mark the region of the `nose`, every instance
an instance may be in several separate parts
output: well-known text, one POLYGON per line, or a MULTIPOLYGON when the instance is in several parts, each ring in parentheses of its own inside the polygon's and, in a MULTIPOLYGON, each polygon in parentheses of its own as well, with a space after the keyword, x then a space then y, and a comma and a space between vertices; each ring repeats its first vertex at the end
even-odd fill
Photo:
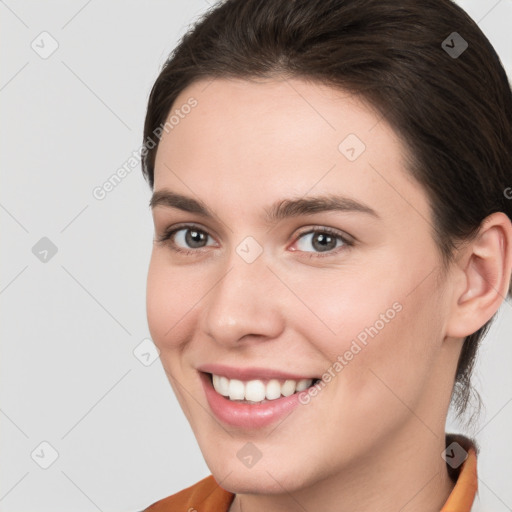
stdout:
POLYGON ((281 334, 284 324, 284 304, 286 292, 285 288, 276 276, 267 266, 267 262, 263 255, 251 263, 248 263, 234 253, 227 267, 223 267, 212 289, 205 298, 207 301, 203 307, 203 314, 200 321, 203 332, 219 344, 229 348, 256 341, 260 342, 267 339, 275 339, 281 334))

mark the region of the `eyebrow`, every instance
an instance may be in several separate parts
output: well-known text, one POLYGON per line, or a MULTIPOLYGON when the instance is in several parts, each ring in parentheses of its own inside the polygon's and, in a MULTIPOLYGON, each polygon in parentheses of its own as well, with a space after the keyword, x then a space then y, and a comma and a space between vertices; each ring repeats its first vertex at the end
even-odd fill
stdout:
MULTIPOLYGON (((354 212, 359 212, 368 214, 376 218, 380 218, 376 211, 367 205, 345 196, 329 194, 319 196, 294 198, 278 200, 268 208, 264 209, 265 213, 265 221, 270 224, 286 218, 307 215, 312 215, 316 213, 331 211, 354 212)), ((179 194, 166 189, 162 189, 153 193, 149 205, 152 209, 158 206, 162 206, 170 208, 175 208, 183 211, 200 215, 206 218, 215 218, 216 216, 203 202, 190 197, 179 194)))

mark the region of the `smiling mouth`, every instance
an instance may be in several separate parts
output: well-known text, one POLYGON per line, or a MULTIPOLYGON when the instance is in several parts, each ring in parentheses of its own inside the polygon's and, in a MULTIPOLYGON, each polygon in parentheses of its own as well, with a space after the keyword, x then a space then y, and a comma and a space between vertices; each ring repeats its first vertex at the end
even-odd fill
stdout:
POLYGON ((255 379, 244 381, 237 379, 229 379, 224 376, 205 372, 215 391, 226 398, 231 401, 252 404, 259 404, 289 396, 306 390, 319 382, 320 378, 290 379, 255 379))

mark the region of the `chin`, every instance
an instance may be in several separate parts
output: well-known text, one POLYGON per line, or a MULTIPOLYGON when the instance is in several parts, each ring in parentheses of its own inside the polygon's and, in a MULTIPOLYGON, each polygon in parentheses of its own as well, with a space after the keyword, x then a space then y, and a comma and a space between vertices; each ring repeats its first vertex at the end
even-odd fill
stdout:
POLYGON ((206 461, 211 472, 220 486, 230 492, 237 494, 262 494, 275 495, 294 491, 309 485, 307 479, 308 475, 300 468, 288 459, 288 467, 283 465, 283 461, 263 460, 258 461, 253 467, 245 467, 236 457, 233 458, 217 458, 215 462, 211 464, 206 461))

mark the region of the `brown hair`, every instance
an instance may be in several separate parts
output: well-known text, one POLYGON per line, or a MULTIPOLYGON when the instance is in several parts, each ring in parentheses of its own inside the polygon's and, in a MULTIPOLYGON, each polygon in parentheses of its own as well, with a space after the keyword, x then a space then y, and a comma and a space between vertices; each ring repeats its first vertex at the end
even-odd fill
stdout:
MULTIPOLYGON (((296 77, 312 80, 357 94, 382 115, 408 148, 408 170, 426 191, 433 218, 432 234, 440 251, 445 271, 453 261, 456 247, 476 235, 483 219, 494 212, 502 211, 512 219, 511 195, 507 193, 512 185, 512 92, 505 71, 493 47, 474 21, 451 0, 237 0, 227 0, 213 6, 183 37, 164 65, 150 93, 144 128, 143 174, 153 189, 155 156, 158 146, 152 138, 164 124, 176 98, 187 86, 200 79, 296 77)), ((482 404, 470 381, 478 345, 489 329, 494 316, 476 332, 466 337, 456 371, 452 400, 459 417, 465 411, 472 394, 482 404)), ((507 294, 512 296, 512 283, 507 294)))

